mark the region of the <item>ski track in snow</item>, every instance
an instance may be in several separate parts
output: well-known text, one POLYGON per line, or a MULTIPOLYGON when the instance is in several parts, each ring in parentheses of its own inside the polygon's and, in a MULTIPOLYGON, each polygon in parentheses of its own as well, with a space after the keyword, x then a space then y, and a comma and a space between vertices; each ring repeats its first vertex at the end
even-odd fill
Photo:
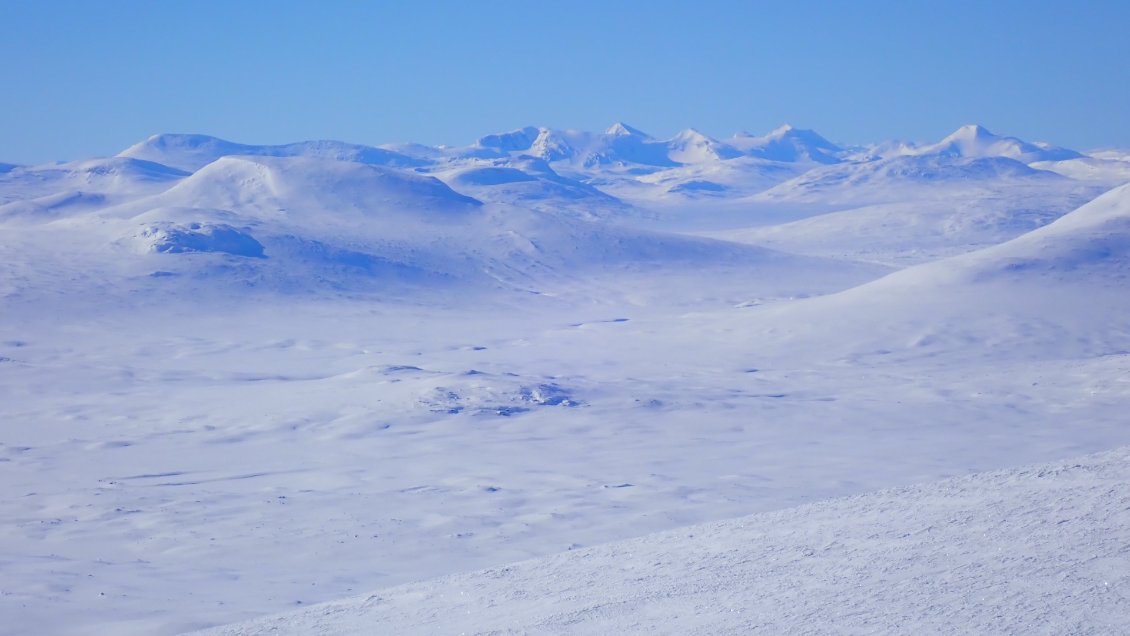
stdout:
POLYGON ((1122 500, 1100 488, 1123 470, 1124 452, 1094 458, 1053 478, 997 473, 797 508, 814 502, 1130 445, 1125 413, 1130 399, 1130 189, 1116 187, 1130 172, 1118 154, 1085 156, 965 127, 935 145, 846 148, 794 127, 717 141, 691 129, 665 141, 619 123, 602 134, 529 128, 484 137, 468 148, 371 147, 327 141, 255 147, 198 135, 156 135, 111 158, 3 169, 0 179, 0 403, 0 634, 171 634, 244 620, 380 588, 389 592, 272 623, 327 633, 395 624, 394 632, 828 631, 1030 631, 1102 633, 1124 616, 1122 577, 1102 576, 1124 552, 1122 500), (1044 528, 1061 514, 1110 530, 1110 540, 1068 524, 1044 528), (560 553, 545 560, 468 575, 455 574, 560 553), (734 523, 675 530, 753 513, 768 513, 734 523), (1007 559, 993 550, 1023 543, 1026 554, 1007 559), (1061 509, 1040 500, 1039 489, 1064 497, 1061 509), (877 528, 880 509, 899 522, 877 528), (1044 609, 1071 605, 1059 619, 1044 609))

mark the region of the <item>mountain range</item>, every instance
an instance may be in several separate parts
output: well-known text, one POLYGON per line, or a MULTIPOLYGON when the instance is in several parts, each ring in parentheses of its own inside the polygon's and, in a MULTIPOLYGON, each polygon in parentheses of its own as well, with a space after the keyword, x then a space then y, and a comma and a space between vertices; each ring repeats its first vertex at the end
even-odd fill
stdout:
POLYGON ((1118 594, 1128 583, 1115 529, 1124 527, 1126 450, 1054 465, 1047 462, 1130 445, 1130 328, 1130 155, 1113 149, 1083 153, 964 126, 935 143, 846 145, 792 126, 716 139, 690 128, 664 139, 619 122, 599 133, 525 126, 458 147, 318 141, 256 146, 197 134, 157 134, 110 156, 35 166, 0 165, 0 462, 8 495, 0 500, 0 615, 12 633, 174 634, 222 625, 376 590, 355 600, 226 628, 215 633, 436 633, 450 628, 582 632, 661 630, 781 633, 875 627, 945 632, 1109 631, 1125 622, 1118 594), (849 599, 832 623, 826 609, 849 599))

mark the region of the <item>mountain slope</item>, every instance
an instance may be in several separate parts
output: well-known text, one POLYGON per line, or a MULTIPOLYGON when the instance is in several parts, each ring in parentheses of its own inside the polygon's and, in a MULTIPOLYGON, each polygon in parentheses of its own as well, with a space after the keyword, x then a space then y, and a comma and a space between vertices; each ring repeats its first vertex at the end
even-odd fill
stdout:
POLYGON ((1122 318, 1130 309, 1130 297, 1124 292, 1130 276, 1130 184, 1115 189, 1048 225, 1001 244, 959 256, 910 267, 854 289, 786 307, 771 308, 752 318, 751 329, 782 329, 789 333, 773 344, 801 356, 799 348, 811 349, 812 355, 879 361, 952 356, 987 359, 1072 359, 1125 354, 1130 350, 1130 328, 1122 318), (837 329, 832 333, 819 328, 830 314, 837 317, 837 329))

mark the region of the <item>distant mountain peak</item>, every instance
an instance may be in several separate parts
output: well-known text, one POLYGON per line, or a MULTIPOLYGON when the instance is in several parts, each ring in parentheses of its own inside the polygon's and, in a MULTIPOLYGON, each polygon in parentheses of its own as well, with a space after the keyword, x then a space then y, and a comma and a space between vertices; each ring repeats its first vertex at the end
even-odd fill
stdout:
POLYGON ((995 139, 999 137, 980 124, 967 124, 962 126, 952 133, 946 138, 951 140, 962 139, 976 140, 995 139))
POLYGON ((648 134, 641 131, 622 122, 616 122, 605 131, 605 135, 616 136, 633 136, 645 138, 652 138, 648 134))
POLYGON ((519 151, 529 149, 541 133, 541 129, 530 126, 502 133, 487 135, 477 140, 476 145, 486 148, 492 148, 504 151, 519 151))
POLYGON ((675 135, 673 139, 678 140, 715 141, 715 140, 694 128, 686 128, 675 135))
POLYGON ((937 143, 917 148, 912 154, 937 154, 961 157, 989 157, 996 156, 1012 158, 1027 163, 1036 161, 1069 159, 1081 156, 1074 151, 1049 145, 1037 145, 1014 137, 997 135, 979 124, 968 124, 961 127, 937 143))
POLYGON ((813 130, 798 128, 790 124, 785 124, 762 136, 751 135, 746 133, 736 135, 727 141, 748 155, 776 161, 793 162, 809 160, 818 163, 830 164, 839 162, 844 149, 831 142, 813 130))

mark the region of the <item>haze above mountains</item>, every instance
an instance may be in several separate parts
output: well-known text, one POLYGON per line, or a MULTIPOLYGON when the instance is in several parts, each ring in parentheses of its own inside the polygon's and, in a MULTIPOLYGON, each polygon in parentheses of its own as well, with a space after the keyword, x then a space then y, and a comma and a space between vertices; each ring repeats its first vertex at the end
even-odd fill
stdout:
MULTIPOLYGON (((964 126, 937 143, 845 147, 793 126, 718 140, 690 129, 660 140, 620 122, 599 133, 529 127, 485 136, 469 146, 359 145, 330 140, 253 146, 201 135, 157 134, 111 157, 37 166, 0 165, 0 461, 9 494, 0 501, 0 613, 17 633, 169 634, 218 625, 380 588, 453 576, 390 591, 395 616, 443 618, 444 591, 465 584, 513 602, 536 570, 591 577, 581 560, 618 568, 622 549, 595 546, 666 531, 624 546, 644 563, 721 559, 670 532, 705 521, 714 544, 732 551, 749 537, 734 517, 792 509, 747 520, 754 529, 790 522, 801 536, 829 517, 801 504, 1130 445, 1130 328, 1130 154, 1112 150, 1083 153, 964 126), (480 569, 538 556, 512 584, 480 569)), ((1041 472, 1013 489, 1008 474, 913 489, 898 530, 848 552, 784 542, 775 554, 822 555, 809 582, 904 548, 900 536, 934 536, 915 519, 947 525, 969 510, 1023 509, 1065 484, 1041 472), (951 501, 946 494, 979 484, 1002 494, 951 501)), ((966 565, 948 565, 932 539, 914 544, 933 555, 912 596, 863 595, 856 615, 894 617, 946 604, 931 593, 935 573, 951 592, 983 582, 973 567, 1004 546, 945 525, 966 565)), ((1100 589, 1109 569, 1078 555, 1111 542, 1077 529, 1087 506, 1074 502, 1038 515, 1041 554, 1072 550, 1063 566, 1080 589, 1100 589)), ((1011 560, 993 573, 994 598, 1048 613, 973 609, 996 629, 1022 632, 1029 617, 1054 614, 1054 580, 1011 560)), ((234 627, 227 632, 367 630, 373 595, 294 618, 234 627)), ((632 615, 600 608, 600 597, 643 602, 612 582, 561 617, 524 605, 532 626, 629 624, 632 615)), ((707 578, 710 597, 746 607, 784 578, 760 579, 743 562, 725 564, 731 580, 758 580, 748 589, 707 578)), ((777 631, 827 628, 811 614, 771 620, 777 631)), ((1125 472, 1125 452, 1085 461, 1112 479, 1125 472)), ((829 507, 849 511, 899 505, 895 496, 871 496, 829 507)), ((750 626, 731 617, 679 623, 691 630, 750 626)), ((1117 623, 1118 602, 1102 597, 1093 627, 1117 623)), ((506 625, 506 618, 479 606, 463 625, 506 625)), ((1114 527, 1126 506, 1104 499, 1102 527, 1114 527)), ((931 625, 962 631, 955 613, 941 610, 931 625)), ((1107 485, 1097 477, 1073 489, 1083 500, 1107 485)), ((919 562, 903 552, 888 572, 919 562)), ((871 531, 844 521, 842 536, 871 531)), ((1005 523, 1008 537, 1032 536, 1005 523)))

